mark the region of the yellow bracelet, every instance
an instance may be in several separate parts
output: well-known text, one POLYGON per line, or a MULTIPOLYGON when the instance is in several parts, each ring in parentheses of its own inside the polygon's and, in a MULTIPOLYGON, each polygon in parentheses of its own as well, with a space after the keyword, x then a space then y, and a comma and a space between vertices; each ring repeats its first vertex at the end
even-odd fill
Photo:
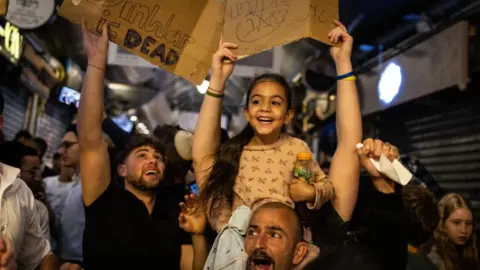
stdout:
POLYGON ((347 81, 356 81, 356 76, 350 76, 344 79, 342 80, 347 81))

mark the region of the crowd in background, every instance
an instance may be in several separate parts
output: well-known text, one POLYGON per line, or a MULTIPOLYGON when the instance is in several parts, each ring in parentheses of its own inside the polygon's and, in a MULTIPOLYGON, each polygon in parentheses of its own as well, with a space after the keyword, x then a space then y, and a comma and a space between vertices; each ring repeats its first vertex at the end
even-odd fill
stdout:
MULTIPOLYGON (((337 108, 338 144, 327 176, 315 162, 309 182, 293 178, 293 168, 300 153, 311 153, 306 143, 285 133, 284 128, 293 119, 292 96, 288 83, 280 76, 273 74, 262 75, 254 79, 247 93, 245 114, 249 123, 241 133, 231 138, 220 128, 221 102, 226 81, 234 69, 236 44, 223 43, 213 58, 210 86, 205 97, 194 135, 176 126, 157 127, 151 136, 126 133, 105 115, 103 107, 103 82, 108 44, 106 25, 100 38, 84 31, 84 44, 89 62, 77 121, 67 129, 50 167, 43 163, 47 147, 45 140, 34 137, 26 131, 19 131, 13 140, 0 144, 0 196, 2 200, 0 211, 1 238, 0 245, 0 269, 307 269, 424 269, 471 270, 479 268, 475 226, 472 209, 468 202, 458 194, 447 194, 438 203, 431 191, 419 182, 403 186, 378 171, 369 160, 385 157, 392 162, 399 159, 399 151, 395 146, 377 139, 362 139, 361 118, 355 81, 350 60, 352 39, 341 24, 337 27, 328 35, 332 43, 344 42, 331 50, 338 72, 337 108)), ((0 98, 0 114, 4 104, 0 98)))

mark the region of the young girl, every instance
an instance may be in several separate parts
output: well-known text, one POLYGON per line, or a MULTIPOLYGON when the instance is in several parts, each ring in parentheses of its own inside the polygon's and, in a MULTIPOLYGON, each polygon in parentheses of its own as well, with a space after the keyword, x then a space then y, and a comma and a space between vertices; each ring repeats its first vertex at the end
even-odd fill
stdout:
POLYGON ((467 201, 459 195, 451 193, 444 196, 439 202, 440 222, 434 234, 434 244, 428 256, 439 270, 478 270, 478 252, 476 239, 476 235, 474 231, 475 225, 471 208, 467 201))
POLYGON ((293 207, 295 202, 306 202, 309 209, 318 209, 327 201, 333 199, 332 203, 342 218, 349 219, 354 206, 358 185, 359 167, 355 146, 361 139, 361 120, 356 87, 350 60, 353 41, 342 24, 335 21, 337 27, 329 34, 330 42, 340 44, 330 50, 337 67, 338 77, 338 99, 337 120, 339 143, 332 165, 330 177, 332 181, 328 180, 318 166, 315 167, 315 179, 311 185, 305 182, 293 178, 293 167, 299 152, 310 152, 306 143, 287 134, 282 130, 293 120, 292 94, 287 83, 283 77, 273 74, 268 74, 256 77, 247 92, 247 100, 244 112, 248 122, 247 128, 220 147, 220 118, 225 84, 232 71, 237 58, 232 51, 237 45, 230 43, 223 43, 213 57, 210 85, 203 102, 194 136, 193 151, 193 162, 198 184, 201 189, 199 200, 207 207, 207 215, 212 226, 217 232, 221 230, 237 207, 244 205, 252 209, 270 201, 278 201, 293 207), (232 60, 226 62, 225 58, 232 60))

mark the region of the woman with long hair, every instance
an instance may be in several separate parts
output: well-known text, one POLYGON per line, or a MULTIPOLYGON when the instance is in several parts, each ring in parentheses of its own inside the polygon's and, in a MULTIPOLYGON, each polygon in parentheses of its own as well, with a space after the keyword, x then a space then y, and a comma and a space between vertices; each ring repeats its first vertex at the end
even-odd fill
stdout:
POLYGON ((437 267, 441 270, 475 270, 479 269, 478 264, 478 252, 476 240, 476 235, 474 231, 475 227, 475 222, 473 216, 471 207, 467 200, 458 194, 451 193, 444 196, 439 202, 440 222, 434 233, 434 246, 432 247, 428 256, 437 267))

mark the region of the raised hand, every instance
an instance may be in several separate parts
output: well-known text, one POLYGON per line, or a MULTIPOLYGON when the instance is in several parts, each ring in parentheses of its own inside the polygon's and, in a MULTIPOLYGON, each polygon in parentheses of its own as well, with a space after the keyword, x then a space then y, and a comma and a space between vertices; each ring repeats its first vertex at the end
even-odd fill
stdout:
POLYGON ((204 211, 202 211, 198 207, 197 197, 193 194, 183 196, 185 197, 185 202, 180 203, 181 211, 179 218, 179 222, 180 228, 189 233, 193 235, 197 234, 203 234, 205 231, 207 223, 207 218, 204 211))
POLYGON ((223 88, 218 90, 223 90, 224 86, 229 77, 232 73, 234 68, 234 64, 237 59, 237 57, 231 50, 238 48, 238 45, 231 43, 224 43, 223 40, 220 40, 219 48, 218 49, 212 58, 211 77, 211 81, 212 87, 216 87, 223 88), (216 85, 212 85, 213 84, 218 84, 216 85))
POLYGON ((104 24, 102 28, 102 35, 98 36, 92 33, 88 30, 86 25, 86 21, 82 17, 82 29, 84 49, 88 60, 88 63, 97 67, 104 68, 108 51, 108 47, 109 43, 107 23, 104 24))
POLYGON ((363 143, 364 147, 357 150, 361 165, 373 179, 375 185, 379 191, 386 193, 390 193, 394 192, 395 183, 391 180, 381 174, 374 166, 369 159, 371 158, 379 161, 381 154, 387 157, 390 161, 394 161, 395 159, 399 159, 399 153, 398 148, 390 144, 377 139, 375 140, 368 138, 363 143))
POLYGON ((17 269, 15 256, 14 253, 13 246, 9 239, 4 238, 0 237, 0 270, 13 270, 17 269))
POLYGON ((296 202, 308 202, 313 203, 315 200, 316 192, 315 187, 302 180, 297 179, 293 179, 289 184, 289 195, 295 203, 296 202))
POLYGON ((328 35, 330 42, 334 44, 330 49, 330 53, 332 57, 336 64, 347 61, 350 62, 351 58, 353 43, 353 38, 348 33, 346 28, 341 22, 335 21, 337 27, 331 31, 328 35))

